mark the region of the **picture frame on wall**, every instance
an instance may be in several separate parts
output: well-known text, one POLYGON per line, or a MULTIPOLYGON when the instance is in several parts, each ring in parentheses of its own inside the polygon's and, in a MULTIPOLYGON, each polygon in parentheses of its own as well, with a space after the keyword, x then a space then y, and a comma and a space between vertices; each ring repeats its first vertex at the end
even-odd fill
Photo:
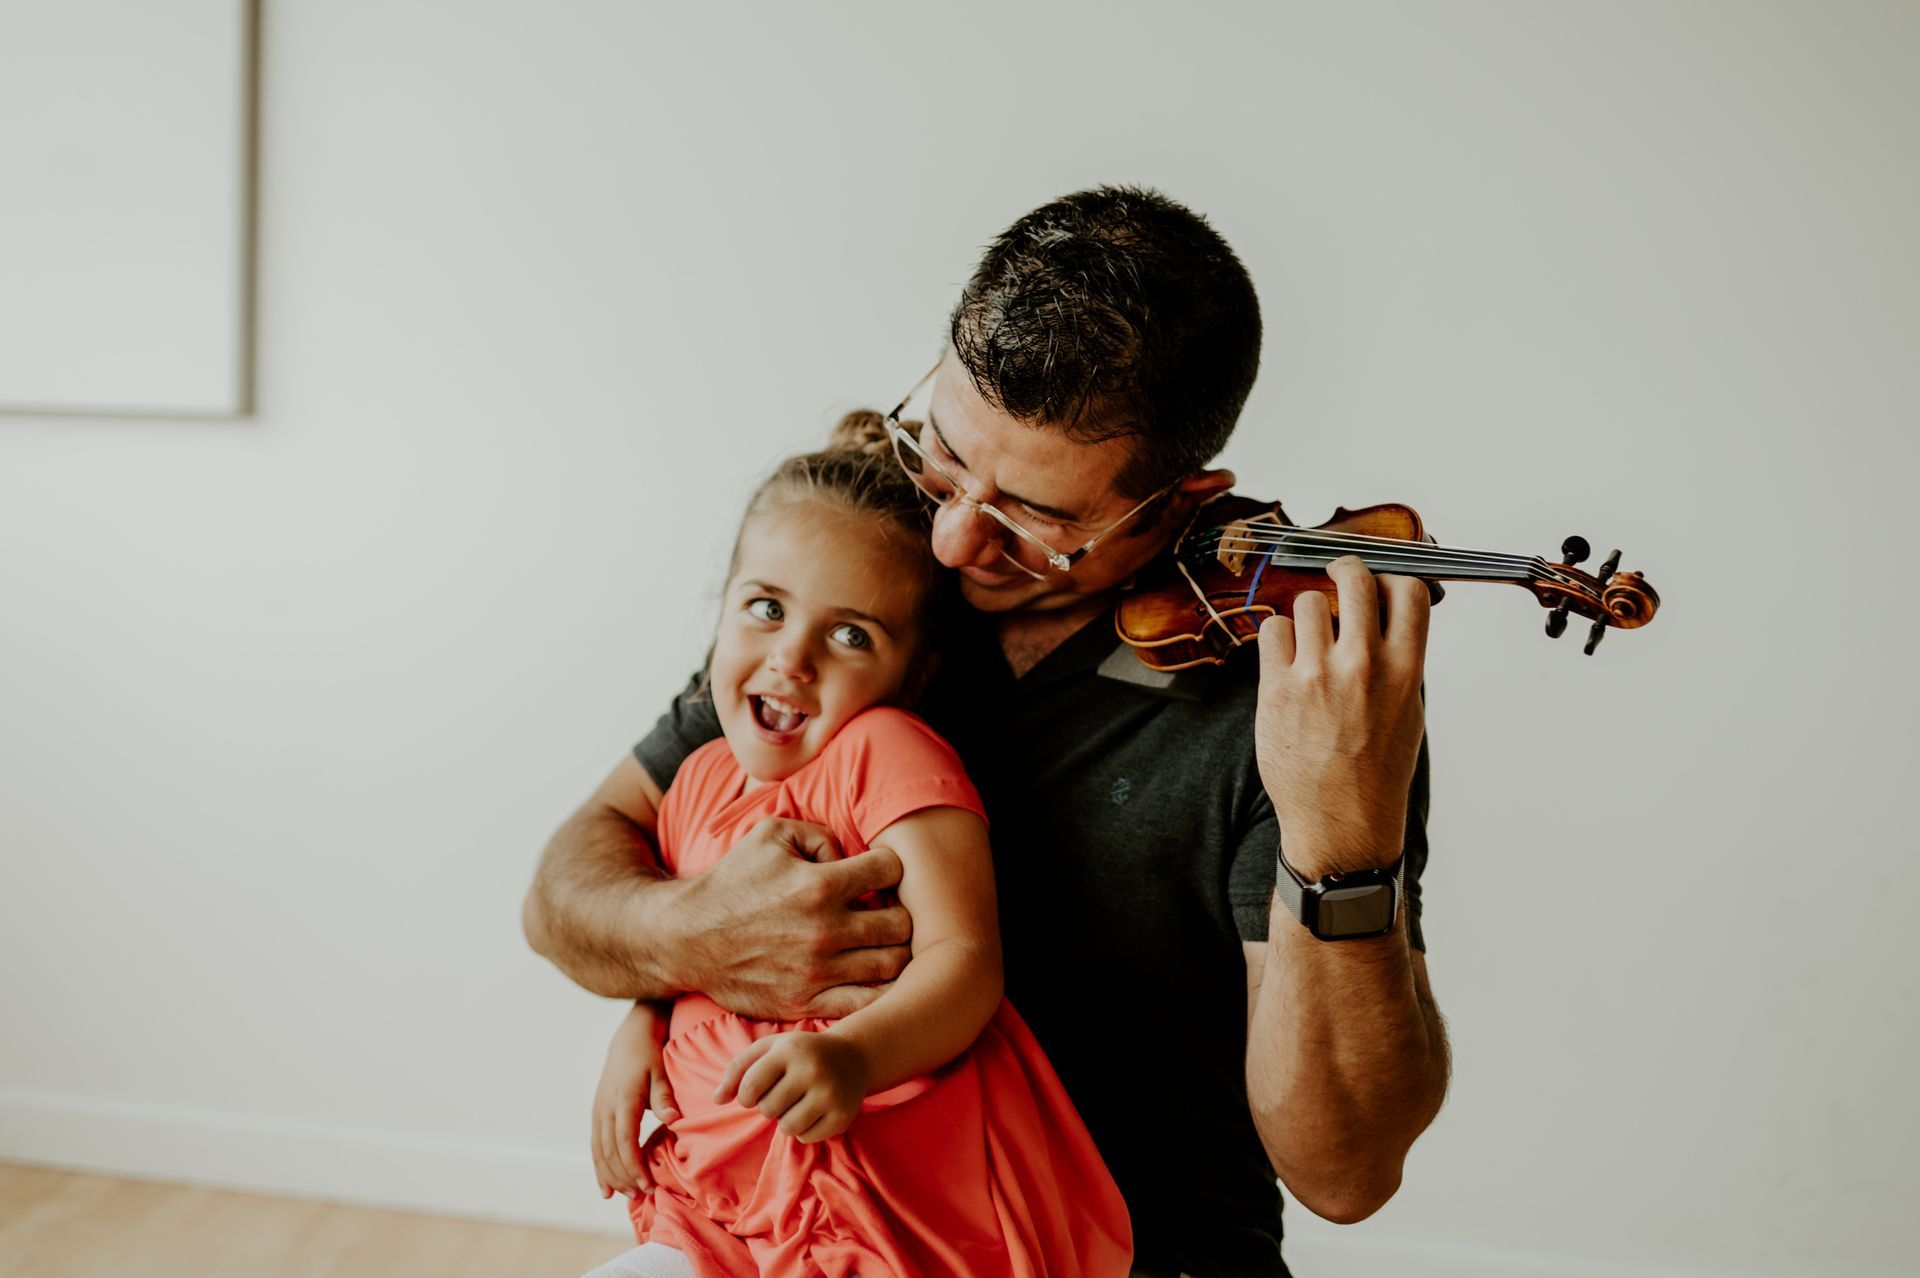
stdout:
POLYGON ((257 14, 254 0, 0 0, 0 413, 236 417, 252 411, 252 287, 257 14))

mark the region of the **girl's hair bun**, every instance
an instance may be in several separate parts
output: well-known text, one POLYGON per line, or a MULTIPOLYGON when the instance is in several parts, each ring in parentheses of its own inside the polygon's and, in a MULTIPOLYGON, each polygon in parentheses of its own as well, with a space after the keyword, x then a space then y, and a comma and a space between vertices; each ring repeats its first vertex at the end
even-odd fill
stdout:
POLYGON ((835 427, 828 441, 827 452, 854 452, 869 456, 886 456, 892 447, 884 415, 868 408, 847 413, 835 427))

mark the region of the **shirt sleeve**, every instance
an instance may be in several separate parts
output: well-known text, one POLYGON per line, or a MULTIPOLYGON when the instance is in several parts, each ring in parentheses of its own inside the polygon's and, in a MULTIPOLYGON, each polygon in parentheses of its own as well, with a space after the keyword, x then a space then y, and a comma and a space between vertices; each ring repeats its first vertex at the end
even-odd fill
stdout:
POLYGON ((704 672, 696 672, 649 733, 633 747, 633 755, 663 791, 669 788, 681 765, 694 750, 722 736, 717 713, 707 690, 704 672))
POLYGON ((846 725, 835 738, 834 776, 848 802, 848 819, 862 841, 868 843, 894 822, 917 811, 935 807, 956 807, 986 818, 983 803, 953 748, 920 718, 894 707, 869 709, 846 725))
MULTIPOLYGON (((1243 942, 1268 941, 1269 908, 1278 872, 1279 826, 1270 801, 1262 789, 1256 796, 1253 822, 1236 848, 1229 874, 1229 898, 1236 926, 1243 942)), ((1427 822, 1430 783, 1428 743, 1423 735, 1410 788, 1403 853, 1404 857, 1403 896, 1411 947, 1426 952, 1422 924, 1421 876, 1428 860, 1427 822)))
POLYGON ((1252 819, 1234 850, 1229 872, 1229 901, 1237 929, 1243 942, 1265 942, 1268 938, 1268 917, 1278 871, 1277 856, 1280 840, 1278 820, 1269 798, 1260 784, 1255 770, 1253 784, 1252 819))
POLYGON ((1421 877, 1428 861, 1427 821, 1430 789, 1428 739, 1423 735, 1411 784, 1404 846, 1405 866, 1403 892, 1411 947, 1424 953, 1426 949, 1422 927, 1421 877))

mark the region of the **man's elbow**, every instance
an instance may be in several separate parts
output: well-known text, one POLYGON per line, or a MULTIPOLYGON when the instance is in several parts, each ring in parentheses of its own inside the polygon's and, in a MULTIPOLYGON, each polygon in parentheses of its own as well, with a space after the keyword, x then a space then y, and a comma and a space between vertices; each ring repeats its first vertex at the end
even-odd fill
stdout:
POLYGON ((1255 1126, 1273 1168, 1289 1194, 1301 1205, 1322 1218, 1337 1224, 1351 1224, 1367 1219, 1392 1199, 1401 1186, 1409 1143, 1376 1134, 1370 1141, 1357 1139, 1350 1143, 1324 1137, 1303 1146, 1298 1132, 1290 1133, 1277 1112, 1255 1108, 1255 1126))
POLYGON ((1285 1182, 1296 1201, 1318 1216, 1333 1223, 1347 1225, 1365 1220, 1390 1201, 1399 1188, 1402 1179, 1401 1168, 1396 1167, 1359 1170, 1335 1178, 1297 1185, 1291 1181, 1285 1182))
POLYGON ((550 960, 554 957, 552 950, 553 936, 547 906, 537 881, 528 891, 523 903, 522 916, 523 933, 529 945, 535 953, 550 960))

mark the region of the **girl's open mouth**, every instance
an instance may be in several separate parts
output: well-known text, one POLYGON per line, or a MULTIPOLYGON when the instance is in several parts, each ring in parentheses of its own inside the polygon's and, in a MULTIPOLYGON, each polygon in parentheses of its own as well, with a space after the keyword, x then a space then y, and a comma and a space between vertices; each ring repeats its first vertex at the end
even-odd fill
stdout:
POLYGON ((757 724, 767 731, 778 736, 787 736, 797 731, 809 715, 798 707, 775 697, 760 695, 750 695, 749 700, 754 718, 757 724))

